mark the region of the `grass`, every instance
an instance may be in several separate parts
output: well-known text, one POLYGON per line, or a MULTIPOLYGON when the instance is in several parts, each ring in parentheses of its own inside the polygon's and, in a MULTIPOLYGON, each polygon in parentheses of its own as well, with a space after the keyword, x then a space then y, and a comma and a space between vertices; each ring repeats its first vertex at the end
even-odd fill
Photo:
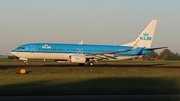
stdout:
POLYGON ((160 64, 164 66, 180 66, 178 61, 129 61, 107 62, 99 62, 97 67, 90 67, 86 66, 82 67, 71 65, 44 66, 44 64, 52 64, 52 61, 45 62, 35 61, 30 61, 30 67, 24 67, 22 62, 18 61, 17 62, 7 61, 0 61, 0 96, 8 96, 23 95, 27 96, 34 95, 80 95, 78 94, 85 95, 109 95, 144 94, 180 94, 180 68, 163 68, 155 67, 141 68, 137 65, 155 65, 160 64), (26 68, 28 74, 19 74, 19 70, 22 68, 26 68), (124 65, 130 65, 130 67, 124 67, 124 65), (136 65, 132 68, 131 65, 136 65), (110 64, 107 66, 105 65, 110 64))
POLYGON ((170 69, 172 68, 102 68, 92 68, 84 67, 86 68, 74 67, 35 67, 27 67, 28 74, 19 74, 19 68, 0 69, 0 95, 76 95, 80 94, 85 95, 90 94, 94 95, 108 94, 112 95, 121 94, 180 94, 180 69, 176 68, 170 69))

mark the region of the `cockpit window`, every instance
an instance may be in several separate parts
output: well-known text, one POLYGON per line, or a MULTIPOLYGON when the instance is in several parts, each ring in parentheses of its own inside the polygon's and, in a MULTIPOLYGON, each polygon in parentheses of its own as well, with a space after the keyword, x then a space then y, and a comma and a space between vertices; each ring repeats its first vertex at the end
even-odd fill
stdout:
POLYGON ((21 46, 21 47, 16 48, 18 49, 25 49, 25 48, 21 46))

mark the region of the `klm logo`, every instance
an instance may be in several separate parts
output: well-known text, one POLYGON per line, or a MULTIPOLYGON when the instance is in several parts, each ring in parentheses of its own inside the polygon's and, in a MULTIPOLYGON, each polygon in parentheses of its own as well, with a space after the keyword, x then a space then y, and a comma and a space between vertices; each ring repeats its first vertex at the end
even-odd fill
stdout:
POLYGON ((140 36, 140 40, 148 40, 146 41, 152 40, 152 36, 151 38, 148 33, 144 33, 143 36, 140 36))
POLYGON ((46 43, 43 47, 42 45, 42 48, 47 49, 51 49, 51 46, 47 45, 46 43))
POLYGON ((76 57, 75 60, 79 60, 79 57, 76 57))

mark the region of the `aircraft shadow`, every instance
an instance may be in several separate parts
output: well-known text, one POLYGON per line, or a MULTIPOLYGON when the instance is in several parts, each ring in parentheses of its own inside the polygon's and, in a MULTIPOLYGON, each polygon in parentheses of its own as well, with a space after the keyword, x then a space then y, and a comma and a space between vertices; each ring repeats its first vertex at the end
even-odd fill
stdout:
POLYGON ((63 83, 64 84, 59 83, 60 79, 47 80, 37 81, 26 83, 17 84, 5 85, 1 85, 0 88, 0 95, 3 96, 20 96, 18 95, 25 96, 42 96, 49 95, 47 96, 56 95, 114 95, 141 94, 176 94, 180 93, 180 90, 177 85, 177 81, 163 78, 153 77, 129 77, 115 78, 110 77, 106 78, 97 78, 85 80, 83 80, 75 82, 63 83))

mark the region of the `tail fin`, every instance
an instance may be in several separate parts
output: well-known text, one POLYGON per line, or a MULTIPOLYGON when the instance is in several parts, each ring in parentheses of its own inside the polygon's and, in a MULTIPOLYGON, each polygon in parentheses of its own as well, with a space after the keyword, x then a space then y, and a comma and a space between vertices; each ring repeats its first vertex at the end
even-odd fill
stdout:
POLYGON ((141 33, 137 38, 135 41, 122 45, 125 46, 134 46, 136 43, 138 47, 143 47, 150 48, 152 43, 155 29, 157 21, 158 20, 151 20, 151 21, 141 33), (138 41, 138 45, 137 43, 138 41))

